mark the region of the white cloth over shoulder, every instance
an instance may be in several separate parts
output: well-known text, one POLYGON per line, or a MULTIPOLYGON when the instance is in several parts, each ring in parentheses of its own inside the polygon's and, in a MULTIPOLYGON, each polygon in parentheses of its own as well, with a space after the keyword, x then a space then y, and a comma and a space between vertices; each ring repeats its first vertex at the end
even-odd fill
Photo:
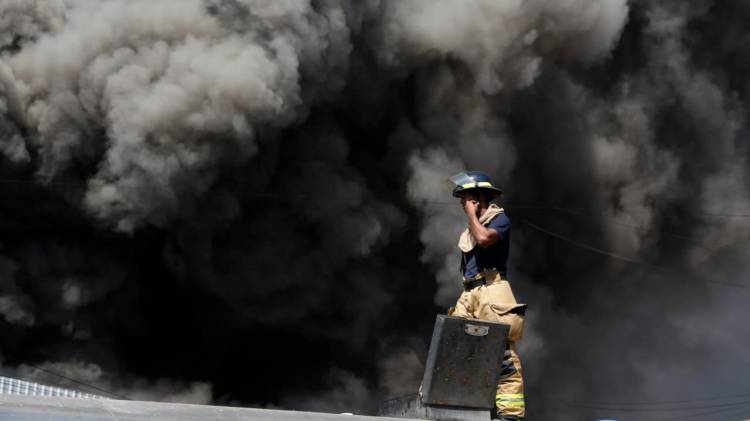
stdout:
MULTIPOLYGON (((477 245, 476 239, 472 236, 468 227, 460 234, 458 245, 459 249, 464 252, 469 252, 477 245)), ((493 218, 499 214, 504 213, 504 209, 493 203, 487 209, 479 218, 479 223, 484 226, 488 225, 493 218)))

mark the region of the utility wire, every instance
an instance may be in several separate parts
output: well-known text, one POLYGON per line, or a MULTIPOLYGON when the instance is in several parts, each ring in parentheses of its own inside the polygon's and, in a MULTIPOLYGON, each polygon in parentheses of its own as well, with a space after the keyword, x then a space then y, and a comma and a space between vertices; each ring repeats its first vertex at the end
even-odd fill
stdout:
POLYGON ((690 278, 707 283, 720 285, 728 287, 750 289, 750 285, 710 279, 678 272, 672 269, 664 268, 658 265, 634 258, 625 256, 584 243, 570 238, 561 234, 553 232, 531 222, 527 220, 523 220, 527 225, 536 230, 550 236, 595 253, 607 256, 619 260, 652 268, 676 278, 690 278))
MULTIPOLYGON (((681 414, 658 419, 657 421, 667 421, 682 420, 705 416, 714 416, 725 412, 727 416, 737 414, 737 415, 747 413, 750 409, 750 401, 741 401, 739 402, 729 402, 720 404, 702 405, 684 405, 676 407, 664 408, 628 408, 570 403, 565 404, 566 406, 599 411, 623 412, 630 413, 646 413, 669 412, 680 412, 708 409, 712 410, 690 414, 681 414)), ((658 404, 666 402, 688 404, 702 401, 700 400, 676 400, 674 401, 652 402, 642 402, 639 404, 658 404)), ((750 394, 741 394, 724 398, 708 398, 711 399, 735 399, 740 396, 750 396, 750 394)), ((717 419, 712 417, 711 419, 717 419)))
MULTIPOLYGON (((511 210, 515 209, 526 210, 552 210, 564 212, 575 213, 601 214, 605 212, 598 211, 594 211, 584 208, 578 208, 542 205, 529 205, 523 204, 515 205, 510 203, 505 205, 511 210)), ((742 218, 750 218, 750 210, 739 210, 735 213, 696 212, 697 214, 715 217, 725 217, 729 218, 733 217, 742 218)), ((420 203, 431 205, 456 205, 458 202, 438 201, 420 201, 420 203)), ((662 213, 658 211, 647 211, 627 210, 631 213, 662 213)))
MULTIPOLYGON (((709 405, 703 405, 683 406, 705 402, 732 400, 741 399, 750 397, 750 393, 725 396, 713 396, 708 398, 655 401, 604 402, 587 401, 577 402, 567 402, 565 406, 577 408, 592 409, 599 411, 646 412, 654 412, 670 410, 676 411, 713 408, 709 405), (684 405, 682 406, 673 408, 657 408, 662 405, 684 405), (624 406, 633 407, 635 408, 620 408, 624 406)), ((710 412, 700 413, 702 415, 716 415, 720 413, 725 413, 734 414, 739 406, 742 412, 748 411, 750 404, 747 400, 740 402, 723 402, 727 407, 720 409, 714 409, 710 412)), ((682 415, 675 418, 667 418, 670 419, 683 419, 692 418, 694 415, 682 415)))
MULTIPOLYGON (((647 418, 653 421, 670 421, 691 419, 696 417, 713 416, 723 413, 727 415, 736 415, 748 413, 750 410, 750 401, 739 402, 717 406, 709 405, 701 406, 697 405, 691 406, 684 406, 677 408, 662 409, 656 408, 611 408, 563 403, 552 406, 562 409, 568 407, 590 410, 597 414, 603 413, 607 413, 609 417, 626 413, 630 414, 634 416, 638 412, 638 419, 642 419, 647 418), (697 412, 690 414, 681 413, 674 415, 670 415, 666 418, 659 418, 654 420, 651 416, 665 416, 657 413, 662 412, 680 412, 701 410, 710 408, 710 411, 697 412)), ((718 420, 714 416, 710 420, 718 420)), ((601 418, 601 415, 596 418, 601 418)), ((726 421, 731 421, 727 418, 726 421)))
POLYGON ((688 403, 738 399, 750 397, 750 392, 741 394, 722 396, 716 396, 704 398, 697 398, 678 400, 652 401, 637 401, 615 402, 606 402, 582 401, 572 402, 572 404, 579 405, 590 405, 613 406, 620 406, 659 405, 682 404, 688 403))
POLYGON ((587 409, 607 411, 634 412, 673 412, 689 410, 693 410, 723 408, 727 408, 734 409, 740 406, 750 406, 750 401, 741 401, 737 402, 705 405, 686 405, 663 408, 648 408, 626 407, 614 407, 590 405, 582 405, 568 404, 568 406, 587 409))
POLYGON ((84 182, 74 182, 52 181, 40 181, 17 179, 0 179, 0 184, 13 185, 38 185, 44 187, 49 185, 62 186, 75 186, 73 187, 85 186, 88 184, 84 182))
POLYGON ((30 365, 30 367, 56 377, 64 379, 71 382, 108 395, 115 398, 123 400, 130 400, 128 397, 114 393, 105 389, 87 383, 70 377, 52 370, 41 367, 37 365, 30 365))
MULTIPOLYGON (((61 186, 76 187, 88 186, 88 182, 62 181, 40 181, 20 179, 0 179, 0 184, 19 185, 61 186)), ((599 212, 589 212, 584 208, 573 208, 552 206, 536 205, 513 205, 508 205, 513 209, 542 210, 554 210, 566 212, 576 212, 601 213, 599 212)), ((750 218, 750 210, 738 210, 734 212, 698 212, 698 214, 712 217, 733 218, 750 218)), ((428 205, 445 206, 452 206, 458 203, 453 201, 420 200, 419 203, 428 205)), ((265 198, 282 197, 289 197, 288 193, 280 194, 269 194, 260 193, 245 195, 251 197, 265 198)), ((291 196, 302 198, 310 197, 310 195, 296 195, 292 194, 291 196)), ((640 212, 652 212, 647 210, 642 211, 630 210, 629 212, 637 213, 640 212)), ((351 198, 356 201, 361 201, 363 198, 355 197, 351 198)), ((237 191, 227 190, 226 193, 240 193, 237 191)))
MULTIPOLYGON (((738 411, 734 411, 724 415, 726 416, 730 416, 731 414, 731 418, 726 418, 722 417, 719 421, 747 421, 748 419, 748 415, 750 415, 750 408, 746 407, 738 411), (743 420, 739 420, 735 417, 741 417, 742 419, 743 420)), ((725 411, 716 411, 719 412, 727 412, 725 411)))
POLYGON ((708 411, 700 412, 692 414, 684 414, 675 416, 671 416, 667 418, 661 418, 655 421, 668 421, 683 420, 690 419, 698 417, 711 417, 710 419, 714 420, 718 419, 713 417, 721 413, 726 413, 725 416, 739 416, 742 414, 747 414, 750 409, 750 403, 745 405, 741 408, 731 408, 708 411))
MULTIPOLYGON (((623 222, 617 219, 604 216, 605 222, 607 225, 623 227, 642 232, 653 232, 658 230, 647 228, 623 222)), ((584 211, 574 208, 552 207, 546 208, 539 208, 539 210, 553 210, 568 214, 582 217, 588 215, 597 215, 604 212, 598 212, 584 211)), ((661 231, 657 232, 662 236, 670 237, 682 240, 703 244, 705 242, 700 239, 688 236, 661 231)))

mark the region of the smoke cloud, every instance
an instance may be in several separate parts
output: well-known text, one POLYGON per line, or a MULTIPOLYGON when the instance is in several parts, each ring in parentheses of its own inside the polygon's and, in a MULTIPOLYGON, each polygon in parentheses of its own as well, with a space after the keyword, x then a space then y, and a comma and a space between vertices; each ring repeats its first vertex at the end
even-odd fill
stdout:
MULTIPOLYGON (((657 401, 735 395, 749 384, 735 373, 748 369, 745 290, 714 282, 747 284, 750 194, 746 103, 750 98, 746 27, 749 10, 740 1, 540 0, 411 1, 379 0, 7 0, 0 4, 0 316, 4 372, 34 378, 33 366, 42 366, 134 398, 347 412, 372 413, 380 400, 417 390, 434 316, 453 303, 459 291, 457 236, 466 224, 446 179, 464 169, 486 170, 506 192, 501 201, 513 222, 510 278, 521 300, 530 304, 527 335, 522 345, 530 419, 575 419, 624 416, 622 412, 592 409, 580 402, 657 401)), ((645 412, 639 419, 662 419, 666 413, 645 412)))

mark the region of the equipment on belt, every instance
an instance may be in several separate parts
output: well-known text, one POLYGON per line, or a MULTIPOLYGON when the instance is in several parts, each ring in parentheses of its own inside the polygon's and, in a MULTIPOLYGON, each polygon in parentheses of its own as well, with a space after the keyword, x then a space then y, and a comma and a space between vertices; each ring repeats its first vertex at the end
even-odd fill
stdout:
POLYGON ((463 283, 463 287, 465 291, 470 291, 473 289, 482 285, 485 285, 486 281, 484 277, 479 277, 479 278, 464 280, 463 283))
MULTIPOLYGON (((462 283, 465 291, 469 291, 479 286, 487 284, 487 273, 497 272, 497 271, 494 267, 489 269, 484 269, 479 273, 470 278, 464 278, 462 283)), ((498 272, 502 279, 504 279, 506 276, 504 272, 498 272)), ((463 272, 463 265, 462 267, 462 274, 463 272)))
POLYGON ((502 190, 495 186, 490 178, 486 173, 479 171, 465 171, 450 177, 450 181, 455 184, 452 194, 455 197, 460 197, 460 193, 472 189, 483 189, 491 191, 496 196, 502 195, 502 190))

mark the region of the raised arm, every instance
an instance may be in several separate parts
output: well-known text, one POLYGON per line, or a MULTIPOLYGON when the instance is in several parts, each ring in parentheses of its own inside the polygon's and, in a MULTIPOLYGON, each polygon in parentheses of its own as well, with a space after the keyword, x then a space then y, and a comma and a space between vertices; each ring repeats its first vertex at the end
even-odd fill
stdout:
POLYGON ((486 227, 481 224, 477 216, 477 211, 479 204, 477 201, 471 200, 466 200, 464 204, 464 209, 468 219, 469 230, 471 234, 480 246, 486 248, 496 243, 501 237, 495 229, 486 227))

